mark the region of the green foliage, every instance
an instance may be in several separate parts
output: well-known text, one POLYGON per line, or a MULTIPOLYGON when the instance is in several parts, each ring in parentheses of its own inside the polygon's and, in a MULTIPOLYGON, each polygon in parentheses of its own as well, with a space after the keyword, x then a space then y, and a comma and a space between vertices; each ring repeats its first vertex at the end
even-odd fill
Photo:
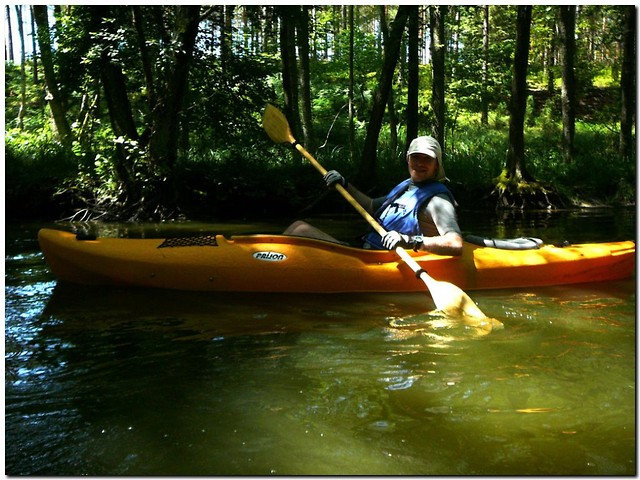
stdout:
MULTIPOLYGON (((448 67, 451 77, 448 88, 460 108, 474 112, 480 112, 483 99, 483 78, 482 73, 484 57, 482 31, 482 9, 478 7, 466 8, 458 7, 460 11, 460 24, 457 28, 458 36, 458 48, 452 52, 448 67)), ((484 94, 489 105, 493 108, 510 93, 510 68, 488 68, 486 83, 484 90, 484 94)), ((489 44, 486 60, 488 65, 511 65, 515 43, 513 36, 497 27, 492 40, 489 44)), ((498 10, 490 9, 493 18, 506 16, 509 11, 498 10)), ((503 20, 493 22, 495 27, 499 26, 503 20)), ((512 17, 508 16, 509 22, 512 17)))
POLYGON ((45 217, 55 212, 51 202, 51 198, 66 179, 76 175, 77 169, 73 156, 54 138, 50 129, 33 134, 28 131, 21 131, 15 128, 5 131, 5 185, 6 217, 11 218, 34 217, 45 217))
POLYGON ((200 55, 193 64, 191 74, 193 88, 189 89, 187 102, 190 107, 188 112, 190 138, 189 143, 195 151, 217 148, 224 150, 230 145, 240 145, 249 139, 266 138, 261 126, 261 115, 266 103, 273 103, 276 97, 271 77, 277 69, 277 59, 267 55, 261 56, 240 58, 228 66, 223 67, 220 61, 211 55, 200 55))
MULTIPOLYGON (((5 65, 5 132, 14 128, 19 128, 19 123, 18 119, 21 103, 21 87, 20 89, 21 75, 19 65, 7 62, 5 65)), ((27 131, 36 132, 39 130, 49 129, 48 125, 49 119, 45 112, 44 89, 42 84, 34 84, 31 82, 27 82, 25 96, 26 96, 24 116, 23 119, 24 127, 27 131)), ((27 77, 32 77, 32 64, 28 63, 25 67, 27 77)))
POLYGON ((623 161, 619 155, 617 142, 606 125, 596 125, 584 122, 578 122, 576 126, 576 153, 575 160, 566 169, 566 173, 560 177, 560 183, 574 192, 581 198, 596 198, 607 202, 618 203, 634 202, 635 198, 636 168, 634 163, 623 161))
MULTIPOLYGON (((231 58, 221 59, 217 34, 223 9, 212 5, 197 41, 179 131, 170 133, 179 137, 179 156, 172 171, 152 162, 148 150, 149 118, 156 105, 151 103, 131 6, 101 7, 105 18, 95 16, 94 6, 73 5, 56 10, 54 64, 75 140, 71 151, 65 151, 55 138, 43 83, 32 83, 32 64, 28 61, 24 130, 19 130, 20 70, 15 64, 5 63, 5 142, 7 197, 10 208, 37 210, 36 203, 47 204, 54 192, 67 192, 54 198, 66 209, 78 207, 77 198, 99 205, 123 206, 128 201, 121 167, 124 163, 144 198, 149 196, 153 186, 171 176, 181 210, 203 216, 228 216, 294 214, 317 201, 326 191, 317 173, 296 153, 272 144, 261 127, 261 115, 267 101, 282 105, 281 57, 265 44, 255 48, 271 7, 236 7, 237 20, 246 13, 246 23, 235 22, 235 43, 231 58), (101 55, 107 55, 122 71, 140 139, 115 138, 101 85, 101 55), (98 21, 109 28, 97 28, 98 21)), ((574 162, 566 164, 561 153, 562 128, 559 101, 560 69, 557 65, 548 71, 545 61, 554 29, 556 6, 534 6, 528 82, 533 90, 528 104, 525 134, 527 169, 541 183, 554 185, 568 195, 592 196, 616 203, 635 200, 635 163, 622 163, 617 152, 619 106, 619 56, 614 50, 621 28, 620 6, 580 6, 577 28, 579 100, 574 162), (555 93, 546 93, 549 72, 555 76, 555 93)), ((480 193, 491 189, 504 168, 508 144, 508 116, 516 7, 492 5, 487 81, 483 83, 482 7, 459 5, 451 8, 446 31, 453 32, 447 51, 447 118, 445 167, 454 187, 480 193), (485 100, 489 107, 489 125, 481 125, 478 117, 485 100)), ((340 6, 317 6, 312 27, 311 90, 314 135, 318 149, 313 153, 327 169, 336 168, 348 177, 357 173, 382 57, 378 24, 380 12, 378 6, 356 6, 354 62, 355 139, 353 157, 348 143, 349 32, 340 6)), ((395 109, 400 122, 395 133, 386 117, 378 143, 378 182, 371 194, 382 194, 405 176, 404 147, 407 85, 402 63, 394 81, 395 109)), ((161 88, 176 60, 175 10, 172 6, 139 6, 154 85, 161 88)), ((431 65, 419 65, 419 133, 430 133, 433 116, 431 105, 431 65)))
POLYGON ((508 141, 506 132, 484 126, 468 117, 461 120, 462 125, 458 130, 458 134, 450 138, 445 158, 445 165, 447 176, 452 182, 464 184, 472 190, 487 188, 502 169, 506 155, 508 141))

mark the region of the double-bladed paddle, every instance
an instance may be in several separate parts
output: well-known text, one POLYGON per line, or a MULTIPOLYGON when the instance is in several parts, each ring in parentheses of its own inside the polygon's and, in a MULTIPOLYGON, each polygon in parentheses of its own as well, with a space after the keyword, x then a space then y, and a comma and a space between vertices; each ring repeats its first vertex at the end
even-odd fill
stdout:
MULTIPOLYGON (((438 310, 451 317, 462 317, 466 324, 481 328, 486 334, 494 328, 503 326, 500 322, 485 315, 468 295, 457 286, 448 282, 435 280, 416 262, 404 248, 396 247, 395 252, 415 273, 417 278, 422 280, 429 291, 438 310)), ((282 112, 269 103, 265 109, 263 116, 263 127, 271 139, 278 144, 286 143, 295 148, 324 176, 327 172, 325 168, 300 144, 296 141, 291 132, 288 121, 282 112)), ((336 188, 342 195, 365 219, 379 235, 384 236, 387 232, 353 197, 341 184, 335 184, 336 188)))

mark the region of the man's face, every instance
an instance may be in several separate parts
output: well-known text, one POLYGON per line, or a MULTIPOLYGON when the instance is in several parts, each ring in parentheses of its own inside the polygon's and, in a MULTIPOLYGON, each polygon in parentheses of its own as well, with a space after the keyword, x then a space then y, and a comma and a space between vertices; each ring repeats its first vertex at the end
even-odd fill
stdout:
POLYGON ((422 182, 428 180, 435 180, 438 172, 438 162, 436 158, 426 154, 420 153, 414 153, 409 156, 408 167, 411 178, 414 182, 422 182))

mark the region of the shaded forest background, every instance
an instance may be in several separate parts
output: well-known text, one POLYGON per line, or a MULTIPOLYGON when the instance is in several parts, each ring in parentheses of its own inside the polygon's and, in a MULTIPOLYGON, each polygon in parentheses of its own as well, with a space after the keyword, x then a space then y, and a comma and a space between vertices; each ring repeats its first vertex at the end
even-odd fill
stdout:
POLYGON ((442 142, 449 183, 462 208, 553 208, 589 204, 629 205, 635 202, 635 148, 636 14, 634 6, 377 6, 179 6, 33 6, 5 6, 5 193, 7 218, 56 218, 118 220, 295 216, 315 211, 348 211, 348 207, 328 193, 317 173, 292 150, 273 144, 261 128, 261 116, 267 101, 285 111, 296 138, 328 168, 336 168, 370 195, 382 195, 407 175, 404 157, 407 143, 418 134, 432 134, 442 142))

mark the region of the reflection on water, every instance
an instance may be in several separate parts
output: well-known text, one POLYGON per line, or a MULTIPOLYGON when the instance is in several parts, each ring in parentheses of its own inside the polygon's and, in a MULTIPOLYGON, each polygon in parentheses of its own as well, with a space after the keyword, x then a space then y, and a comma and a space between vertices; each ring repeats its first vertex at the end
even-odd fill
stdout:
POLYGON ((600 209, 581 209, 566 211, 529 211, 509 210, 501 212, 497 212, 495 216, 488 216, 484 213, 465 211, 460 212, 459 219, 463 234, 471 234, 493 236, 498 238, 533 237, 539 237, 549 244, 561 243, 565 241, 572 243, 610 242, 614 241, 631 240, 635 238, 636 212, 635 208, 618 209, 608 208, 600 209))
POLYGON ((509 291, 472 292, 482 311, 503 321, 506 329, 478 338, 465 326, 446 323, 427 313, 434 306, 427 295, 284 295, 218 294, 84 287, 58 284, 45 267, 31 231, 8 232, 5 282, 5 385, 6 473, 39 475, 342 474, 492 475, 537 474, 635 474, 635 281, 509 291))

